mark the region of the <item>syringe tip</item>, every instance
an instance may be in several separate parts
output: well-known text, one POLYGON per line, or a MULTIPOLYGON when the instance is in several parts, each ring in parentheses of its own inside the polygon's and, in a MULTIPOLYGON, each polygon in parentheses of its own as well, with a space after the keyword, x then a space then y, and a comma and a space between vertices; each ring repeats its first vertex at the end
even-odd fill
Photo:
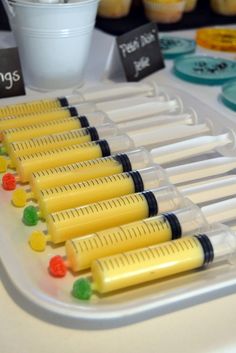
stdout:
POLYGON ((29 239, 29 244, 33 250, 40 252, 45 250, 47 239, 45 235, 42 232, 38 231, 34 231, 31 235, 29 239))
POLYGON ((91 283, 88 279, 84 278, 81 278, 74 282, 72 290, 72 295, 76 298, 82 300, 88 300, 91 298, 92 294, 92 288, 91 283))
POLYGON ((24 207, 26 205, 27 199, 27 192, 26 194, 25 190, 22 189, 18 189, 14 191, 12 195, 12 204, 17 207, 24 207))
POLYGON ((49 270, 50 274, 54 277, 58 277, 60 278, 65 276, 67 271, 67 267, 62 257, 58 255, 53 257, 52 257, 49 262, 49 270))
POLYGON ((37 224, 39 219, 38 214, 36 207, 32 206, 29 206, 25 208, 23 213, 23 217, 22 219, 24 224, 28 226, 33 226, 37 224))
POLYGON ((4 172, 6 171, 8 166, 8 162, 6 158, 5 160, 5 158, 0 156, 0 172, 4 172))
POLYGON ((2 186, 4 190, 10 191, 15 189, 16 187, 16 180, 14 175, 10 173, 5 173, 7 174, 3 175, 2 180, 2 186))

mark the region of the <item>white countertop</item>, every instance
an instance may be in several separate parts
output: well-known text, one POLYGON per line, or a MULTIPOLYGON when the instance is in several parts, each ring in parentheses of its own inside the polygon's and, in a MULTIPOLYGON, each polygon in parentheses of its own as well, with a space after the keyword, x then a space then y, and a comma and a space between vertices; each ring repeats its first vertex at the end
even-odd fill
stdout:
MULTIPOLYGON (((76 352, 90 353, 115 352, 132 353, 155 352, 168 353, 172 352, 205 353, 230 353, 236 351, 236 337, 235 333, 236 323, 236 293, 190 307, 180 309, 158 317, 126 326, 113 329, 97 330, 82 329, 68 326, 64 327, 62 322, 57 321, 32 308, 30 303, 23 300, 17 291, 11 284, 3 269, 0 266, 3 282, 0 286, 0 311, 1 315, 0 334, 0 349, 2 353, 49 353, 53 352, 62 353, 67 352, 72 353, 76 352)), ((219 87, 200 86, 184 82, 172 76, 170 72, 171 61, 169 61, 165 70, 155 75, 161 84, 170 84, 186 89, 203 100, 207 98, 209 104, 220 109, 233 118, 236 115, 216 101, 216 96, 221 91, 219 87)), ((106 59, 106 53, 104 49, 97 61, 90 60, 87 78, 88 82, 97 80, 101 77, 98 69, 106 59)), ((190 37, 194 35, 194 31, 180 31, 179 35, 190 37)), ((106 35, 105 48, 108 48, 112 37, 106 35)), ((103 37, 100 33, 96 32, 96 44, 103 37)), ((4 33, 4 41, 8 42, 10 34, 4 33)))

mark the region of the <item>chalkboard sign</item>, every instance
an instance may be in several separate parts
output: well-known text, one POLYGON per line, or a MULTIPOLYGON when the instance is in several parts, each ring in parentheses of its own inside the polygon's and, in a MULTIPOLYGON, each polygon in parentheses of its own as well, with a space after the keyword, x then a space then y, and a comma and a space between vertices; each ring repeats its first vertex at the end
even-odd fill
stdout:
POLYGON ((5 49, 0 49, 0 98, 17 96, 25 94, 25 91, 23 77, 17 48, 9 48, 5 49))
POLYGON ((149 23, 145 25, 135 29, 116 38, 117 45, 121 58, 127 81, 138 81, 143 78, 165 67, 164 62, 160 47, 157 24, 153 23, 149 23))

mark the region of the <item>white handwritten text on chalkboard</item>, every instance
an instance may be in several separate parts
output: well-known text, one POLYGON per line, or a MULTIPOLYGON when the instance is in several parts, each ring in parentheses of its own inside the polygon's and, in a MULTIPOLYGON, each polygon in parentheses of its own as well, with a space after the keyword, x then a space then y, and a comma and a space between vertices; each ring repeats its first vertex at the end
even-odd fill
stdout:
POLYGON ((8 72, 4 73, 0 72, 0 81, 3 83, 5 83, 5 89, 8 90, 12 89, 14 82, 15 82, 19 81, 21 77, 20 76, 19 72, 16 70, 12 71, 14 72, 8 72))
POLYGON ((128 81, 137 81, 160 69, 164 68, 164 63, 160 48, 159 41, 157 26, 153 22, 148 24, 127 33, 121 36, 117 37, 117 44, 122 61, 126 76, 128 81))
POLYGON ((21 69, 20 61, 17 48, 9 48, 5 49, 0 49, 0 98, 17 96, 20 95, 24 95, 25 93, 24 85, 23 76, 21 69))
POLYGON ((141 72, 148 67, 150 67, 150 61, 149 57, 141 57, 139 61, 134 61, 135 73, 135 77, 139 77, 141 72))

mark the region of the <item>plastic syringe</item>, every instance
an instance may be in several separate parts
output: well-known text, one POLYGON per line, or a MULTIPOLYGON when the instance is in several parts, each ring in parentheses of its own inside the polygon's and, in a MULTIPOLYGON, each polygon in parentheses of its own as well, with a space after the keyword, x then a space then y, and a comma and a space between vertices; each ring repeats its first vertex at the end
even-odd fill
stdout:
MULTIPOLYGON (((118 154, 117 156, 111 156, 94 160, 82 162, 55 168, 35 172, 31 175, 30 182, 32 197, 37 199, 40 190, 57 186, 84 181, 95 178, 112 175, 133 170, 144 168, 154 163, 149 152, 143 148, 132 151, 129 151, 125 153, 118 154)), ((217 158, 180 165, 164 169, 171 183, 177 184, 197 179, 205 178, 216 175, 226 173, 236 168, 236 158, 232 157, 217 157, 217 158)), ((10 178, 14 176, 11 174, 10 178)))
POLYGON ((228 227, 221 225, 217 225, 213 229, 200 234, 185 237, 160 244, 142 248, 98 259, 92 262, 91 268, 92 274, 92 283, 86 278, 81 278, 74 283, 72 292, 73 296, 79 299, 89 299, 94 291, 100 294, 103 294, 160 279, 173 275, 199 268, 205 268, 212 263, 221 263, 227 261, 230 263, 234 262, 236 247, 236 234, 228 227))
POLYGON ((236 199, 232 199, 200 208, 194 204, 190 202, 187 207, 164 214, 140 221, 130 223, 117 227, 106 229, 102 231, 84 236, 75 238, 67 241, 65 245, 65 250, 66 258, 57 255, 51 258, 49 268, 51 274, 56 277, 63 277, 66 273, 68 268, 75 272, 90 268, 92 262, 97 259, 104 257, 137 249, 177 239, 191 234, 198 233, 208 230, 215 221, 227 222, 232 220, 232 211, 236 212, 236 199), (230 211, 227 215, 225 208, 230 211), (210 215, 208 222, 208 214, 210 215))
MULTIPOLYGON (((90 126, 98 126, 104 123, 112 123, 111 119, 106 116, 103 112, 93 112, 88 114, 85 116, 76 116, 69 118, 44 122, 32 125, 4 130, 2 134, 3 143, 3 147, 0 149, 1 153, 8 153, 10 148, 11 143, 28 140, 30 135, 30 139, 52 134, 74 130, 90 126)), ((194 111, 190 111, 189 113, 171 117, 167 120, 165 125, 176 124, 180 123, 186 125, 195 124, 199 121, 194 111)), ((155 128, 155 132, 160 127, 159 120, 163 120, 163 116, 158 116, 157 112, 154 118, 146 116, 146 128, 153 129, 155 128), (155 124, 153 121, 155 117, 155 124), (158 118, 162 117, 162 119, 158 118)), ((128 134, 134 136, 137 140, 139 131, 135 131, 142 129, 143 125, 138 122, 138 126, 136 126, 136 120, 129 122, 128 134), (132 135, 132 130, 134 131, 132 135)), ((185 127, 185 130, 181 129, 181 134, 185 136, 192 136, 193 126, 185 127)), ((125 123, 117 123, 117 128, 124 132, 127 128, 125 123)), ((196 131, 202 130, 204 124, 196 125, 196 131)), ((140 110, 135 108, 134 112, 140 112, 136 115, 141 115, 140 110)), ((164 132, 160 135, 166 136, 167 134, 163 126, 164 132)), ((151 107, 148 103, 146 111, 151 107)), ((29 154, 34 152, 29 149, 29 154)), ((165 104, 171 103, 170 101, 165 104)))
MULTIPOLYGON (((117 128, 115 124, 107 123, 94 127, 90 126, 85 128, 77 129, 72 130, 60 133, 49 135, 44 135, 37 138, 10 143, 8 146, 8 155, 10 159, 10 165, 12 169, 15 166, 17 158, 27 155, 50 150, 63 147, 70 146, 76 144, 81 144, 85 143, 99 140, 116 135, 120 133, 119 129, 117 128)), ((0 165, 2 160, 3 162, 4 156, 0 160, 0 165)))
POLYGON ((79 118, 80 116, 84 116, 84 120, 89 120, 89 115, 96 112, 105 120, 109 119, 115 122, 122 122, 127 120, 140 119, 144 117, 149 116, 167 113, 174 113, 182 112, 183 108, 182 101, 178 97, 167 100, 167 98, 163 98, 160 100, 156 98, 139 97, 134 99, 129 99, 129 106, 127 106, 127 99, 120 100, 117 102, 112 102, 113 108, 107 104, 96 104, 87 103, 82 105, 77 105, 71 106, 61 109, 26 115, 18 117, 11 116, 4 118, 0 118, 0 132, 13 128, 23 128, 27 126, 44 123, 51 121, 64 119, 79 118), (104 110, 99 109, 100 105, 104 110))
MULTIPOLYGON (((19 208, 25 206, 26 202, 31 199, 37 200, 40 196, 42 190, 61 186, 62 190, 65 185, 84 182, 89 180, 118 174, 144 168, 153 164, 150 154, 146 149, 142 148, 113 156, 106 157, 88 161, 81 162, 45 170, 34 172, 30 178, 30 188, 26 190, 19 188, 13 192, 12 203, 19 208)), ((164 170, 159 165, 160 171, 160 175, 163 175, 167 183, 168 179, 170 183, 177 184, 221 174, 226 173, 236 168, 236 158, 230 157, 219 157, 210 159, 172 167, 164 170)), ((2 179, 2 185, 5 190, 14 190, 16 186, 16 177, 12 173, 7 173, 2 179)), ((162 181, 158 182, 161 186, 162 181)))
MULTIPOLYGON (((136 150, 118 154, 118 156, 112 156, 70 164, 48 169, 45 169, 33 172, 29 180, 32 194, 32 197, 36 198, 39 190, 62 185, 89 180, 90 179, 116 174, 123 172, 145 167, 155 162, 154 161, 149 152, 143 148, 136 150)), ((218 157, 215 158, 173 167, 167 169, 168 176, 174 184, 215 175, 226 173, 236 168, 236 157, 218 157)), ((6 190, 14 190, 17 182, 21 182, 21 176, 16 174, 8 173, 3 176, 2 181, 3 188, 6 190)), ((21 203, 23 207, 27 195, 23 194, 21 203)))
MULTIPOLYGON (((89 160, 107 156, 113 153, 124 151, 135 147, 146 146, 151 144, 160 143, 164 141, 179 138, 182 136, 197 134, 209 131, 209 127, 207 123, 191 126, 180 124, 175 126, 175 129, 170 129, 166 126, 162 128, 157 127, 140 135, 135 133, 129 132, 129 136, 125 134, 108 138, 107 139, 80 145, 73 145, 22 156, 16 159, 15 164, 17 172, 20 177, 21 182, 28 182, 31 173, 41 169, 45 169, 85 160, 89 160), (101 150, 101 145, 103 146, 103 150, 101 150)), ((0 168, 1 172, 6 170, 7 165, 12 165, 3 158, 1 158, 0 168)))
MULTIPOLYGON (((6 131, 6 138, 3 142, 4 146, 0 148, 1 152, 9 155, 12 161, 11 166, 14 166, 14 160, 18 157, 24 155, 66 146, 69 141, 69 136, 72 136, 70 144, 76 144, 100 139, 109 136, 108 129, 106 129, 106 135, 100 134, 97 128, 102 126, 100 124, 104 125, 106 120, 103 120, 103 116, 98 112, 90 114, 90 120, 85 117, 79 117, 79 123, 82 126, 86 126, 83 131, 76 129, 78 134, 83 134, 84 131, 88 132, 85 134, 89 135, 88 131, 93 131, 93 139, 89 139, 80 142, 75 139, 75 135, 74 122, 68 119, 68 124, 65 125, 63 120, 58 121, 58 124, 54 122, 46 123, 39 125, 34 125, 33 131, 36 131, 37 134, 40 133, 40 128, 47 131, 47 135, 40 136, 35 138, 25 139, 18 141, 9 143, 7 136, 9 130, 6 131), (64 124, 65 126, 65 131, 61 132, 57 134, 53 131, 55 126, 57 130, 63 129, 64 124), (71 122, 73 128, 71 130, 71 122), (49 128, 51 132, 48 134, 49 128), (72 132, 67 132, 66 130, 71 131, 72 132)), ((158 116, 147 118, 145 119, 146 125, 146 129, 155 129, 155 132, 159 127, 162 128, 168 124, 168 128, 174 124, 193 125, 197 123, 197 118, 194 111, 192 112, 175 116, 175 115, 167 117, 164 125, 165 116, 158 116), (159 126, 159 119, 163 124, 159 126), (156 120, 154 124, 153 118, 156 120)), ((142 128, 142 124, 139 124, 138 121, 132 121, 129 125, 129 134, 133 135, 131 130, 135 130, 133 134, 137 134, 138 130, 142 128)), ((118 128, 121 132, 120 124, 115 124, 108 119, 107 124, 113 125, 110 130, 110 135, 118 132, 118 128)), ((22 128, 20 130, 24 132, 21 138, 23 138, 28 129, 22 128)), ((167 126, 164 130, 166 136, 166 130, 167 126)), ((32 129, 33 126, 29 127, 32 129)))
MULTIPOLYGON (((53 110, 38 112, 16 116, 8 116, 0 119, 0 131, 11 128, 20 127, 31 125, 38 123, 47 122, 51 120, 57 120, 67 118, 74 116, 78 116, 85 115, 89 113, 97 111, 102 112, 109 115, 109 112, 116 114, 119 109, 123 119, 126 114, 127 113, 133 115, 133 111, 138 111, 137 106, 142 108, 142 115, 143 113, 143 105, 147 108, 147 102, 150 107, 147 109, 148 113, 155 111, 155 102, 164 102, 167 100, 172 100, 166 95, 161 95, 153 98, 145 97, 133 97, 121 99, 113 100, 108 102, 94 103, 90 102, 78 104, 70 105, 65 107, 61 107, 53 110), (126 108, 128 110, 126 113, 126 108)), ((176 100, 176 106, 182 102, 178 98, 178 103, 176 100)), ((169 108, 174 110, 174 98, 172 104, 173 108, 169 108)))
MULTIPOLYGON (((31 247, 35 250, 40 251, 44 250, 46 243, 50 241, 55 244, 62 243, 70 239, 109 228, 155 216, 158 214, 171 211, 184 206, 185 201, 183 188, 180 193, 176 187, 172 185, 166 186, 132 194, 93 203, 80 207, 68 209, 48 214, 46 218, 46 223, 48 231, 47 235, 39 231, 33 232, 29 240, 31 247)), ((32 214, 28 211, 23 217, 23 222, 27 225, 34 225, 39 220, 34 208, 32 214)), ((201 203, 208 200, 208 188, 204 185, 198 188, 198 201, 201 195, 201 203)), ((192 196, 188 187, 188 198, 194 201, 195 193, 195 189, 192 196)), ((211 182, 207 184, 211 189, 211 182)))
MULTIPOLYGON (((92 203, 113 198, 131 194, 137 192, 153 189, 169 184, 170 181, 162 168, 156 165, 147 168, 138 170, 90 180, 84 182, 64 185, 56 187, 40 190, 38 194, 38 207, 31 206, 24 208, 24 215, 34 210, 39 218, 47 219, 48 215, 51 213, 74 207, 80 207, 92 203)), ((178 189, 184 193, 185 197, 189 197, 193 202, 197 203, 206 201, 203 197, 203 192, 207 197, 207 201, 218 199, 223 197, 232 196, 236 191, 236 176, 230 178, 226 177, 219 180, 208 180, 198 185, 181 186, 178 189)), ((17 206, 16 193, 13 203, 17 206)), ((22 196, 19 200, 22 201, 22 196)))
MULTIPOLYGON (((159 213, 167 212, 184 206, 184 200, 182 196, 175 187, 170 185, 152 190, 132 194, 95 203, 81 207, 68 209, 50 214, 46 220, 46 224, 48 232, 47 235, 40 231, 34 231, 29 238, 29 243, 32 249, 38 251, 43 251, 48 241, 54 244, 59 244, 75 237, 84 235, 108 228, 135 221, 155 216, 159 213)), ((24 217, 23 222, 28 225, 35 224, 35 211, 31 215, 29 211, 27 214, 28 218, 24 217)), ((37 216, 36 222, 39 220, 37 216)))
POLYGON ((124 98, 131 97, 137 95, 155 96, 161 92, 157 85, 153 82, 143 82, 141 83, 119 83, 106 85, 100 85, 83 92, 77 92, 73 95, 62 97, 49 98, 40 100, 35 100, 28 102, 21 103, 9 105, 4 106, 0 108, 0 118, 10 116, 16 116, 34 113, 38 112, 47 111, 53 110, 61 107, 65 107, 76 104, 86 102, 95 102, 108 101, 112 99, 124 98))
MULTIPOLYGON (((149 153, 146 149, 142 148, 135 150, 127 151, 124 153, 120 153, 105 157, 64 165, 49 169, 45 169, 34 172, 31 176, 29 181, 31 190, 31 196, 37 199, 38 192, 42 189, 50 188, 50 187, 73 183, 74 182, 79 182, 95 178, 112 175, 137 169, 148 166, 153 163, 149 153)), ((5 190, 14 190, 16 186, 16 183, 20 181, 18 175, 10 173, 6 173, 2 179, 2 185, 5 190)), ((27 199, 26 195, 22 198, 27 199)), ((22 189, 17 189, 16 192, 17 192, 22 189)))
POLYGON ((207 136, 202 136, 195 138, 163 146, 157 148, 151 152, 153 158, 161 164, 166 163, 169 161, 173 162, 185 159, 186 158, 195 156, 203 154, 207 152, 213 151, 219 148, 225 147, 229 151, 233 151, 236 146, 235 134, 233 130, 226 129, 228 130, 224 133, 219 135, 207 136))
POLYGON ((46 135, 49 135, 57 133, 64 132, 76 129, 80 129, 85 127, 92 126, 101 125, 104 121, 104 116, 98 112, 94 112, 89 114, 88 113, 88 118, 84 116, 78 117, 74 117, 46 122, 41 123, 17 128, 13 128, 5 130, 2 134, 3 138, 3 146, 5 147, 5 151, 9 151, 8 150, 10 143, 17 141, 22 141, 38 137, 46 135))

